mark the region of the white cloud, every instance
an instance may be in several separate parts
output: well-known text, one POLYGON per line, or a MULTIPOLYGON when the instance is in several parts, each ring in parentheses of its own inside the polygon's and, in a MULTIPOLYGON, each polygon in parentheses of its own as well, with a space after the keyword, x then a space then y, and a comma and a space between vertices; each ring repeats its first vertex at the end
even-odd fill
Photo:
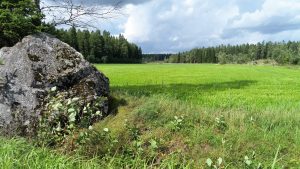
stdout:
POLYGON ((241 43, 255 43, 263 41, 280 41, 285 40, 300 41, 300 1, 296 0, 266 0, 261 3, 261 7, 257 7, 257 9, 249 12, 240 12, 239 16, 230 21, 223 29, 223 33, 220 40, 224 43, 236 44, 241 43))
POLYGON ((132 41, 139 42, 149 41, 150 39, 150 35, 152 27, 150 18, 151 16, 147 14, 152 12, 150 8, 145 8, 145 6, 136 5, 138 6, 131 5, 127 5, 129 6, 126 6, 126 11, 130 14, 126 22, 123 27, 125 31, 124 34, 124 35, 132 41), (133 13, 134 13, 134 15, 130 15, 133 13))
POLYGON ((286 29, 290 29, 292 24, 293 25, 297 24, 296 25, 300 26, 300 1, 298 0, 266 0, 263 4, 261 9, 257 9, 256 11, 252 12, 247 12, 241 15, 240 19, 236 20, 232 23, 232 28, 240 28, 251 29, 251 28, 255 30, 268 32, 279 31, 277 32, 283 31, 286 29), (274 26, 280 27, 279 28, 274 30, 269 27, 274 26), (260 29, 258 28, 264 28, 268 30, 266 30, 260 29))
MULTIPOLYGON (((300 0, 205 0, 144 0, 140 1, 136 0, 126 0, 123 10, 124 16, 113 20, 94 20, 101 30, 105 29, 109 31, 113 34, 123 33, 127 39, 142 46, 144 52, 148 53, 167 52, 176 52, 184 50, 188 50, 194 47, 211 46, 222 44, 256 43, 265 40, 265 41, 300 40, 300 0)), ((99 2, 95 0, 89 0, 86 2, 99 2)), ((105 0, 106 3, 111 1, 105 0)))
POLYGON ((164 0, 156 1, 154 0, 141 5, 133 6, 128 11, 129 17, 124 27, 124 34, 129 40, 140 43, 144 48, 148 48, 145 52, 159 52, 163 48, 168 51, 178 51, 183 49, 187 49, 198 46, 206 46, 209 40, 217 38, 221 35, 222 29, 228 22, 239 14, 239 10, 237 6, 232 5, 229 3, 221 8, 217 8, 215 7, 218 3, 212 1, 198 0, 185 0, 181 1, 175 0, 164 0), (149 42, 153 42, 151 47, 149 42))

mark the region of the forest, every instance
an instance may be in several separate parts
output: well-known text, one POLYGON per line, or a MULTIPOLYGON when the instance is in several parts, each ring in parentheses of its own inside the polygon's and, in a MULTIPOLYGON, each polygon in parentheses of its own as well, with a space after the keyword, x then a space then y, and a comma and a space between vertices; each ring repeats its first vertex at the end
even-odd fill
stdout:
POLYGON ((143 63, 159 62, 163 62, 167 60, 172 54, 143 54, 143 63))
POLYGON ((274 61, 279 64, 300 64, 300 42, 295 42, 289 41, 287 42, 284 41, 280 42, 260 42, 256 44, 227 45, 222 45, 214 47, 209 47, 195 48, 189 51, 181 52, 171 55, 168 59, 167 56, 164 60, 169 63, 221 63, 219 64, 233 63, 242 64, 252 62, 258 60, 270 60, 274 61))
POLYGON ((76 29, 75 27, 71 27, 71 28, 67 30, 63 29, 56 29, 53 34, 58 38, 71 46, 81 53, 82 53, 86 60, 93 63, 140 63, 142 60, 142 49, 135 44, 127 41, 125 37, 121 34, 117 37, 110 34, 111 33, 105 30, 101 32, 100 30, 93 31, 76 29))

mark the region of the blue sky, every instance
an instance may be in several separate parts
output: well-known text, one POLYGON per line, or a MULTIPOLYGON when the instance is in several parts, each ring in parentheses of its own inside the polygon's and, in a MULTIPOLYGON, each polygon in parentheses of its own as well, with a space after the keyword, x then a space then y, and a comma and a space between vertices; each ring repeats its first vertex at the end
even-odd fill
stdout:
MULTIPOLYGON (((197 47, 215 46, 221 44, 256 43, 262 41, 274 41, 291 40, 296 41, 300 40, 300 0, 123 0, 122 7, 122 14, 114 19, 106 20, 94 20, 95 24, 102 30, 105 29, 109 31, 113 34, 118 34, 122 33, 129 41, 136 43, 143 48, 144 53, 152 53, 177 52, 197 47)), ((84 3, 94 5, 109 4, 117 1, 109 0, 88 0, 84 3)))

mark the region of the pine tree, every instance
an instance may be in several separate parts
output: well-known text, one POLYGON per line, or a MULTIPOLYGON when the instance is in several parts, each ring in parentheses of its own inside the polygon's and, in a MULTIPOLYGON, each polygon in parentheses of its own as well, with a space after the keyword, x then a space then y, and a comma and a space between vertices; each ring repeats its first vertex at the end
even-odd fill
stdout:
POLYGON ((90 44, 90 57, 94 57, 94 61, 89 60, 92 62, 100 63, 104 61, 102 60, 103 54, 103 49, 104 41, 102 35, 101 37, 101 33, 98 29, 96 32, 92 32, 90 36, 89 42, 90 44))
POLYGON ((54 31, 58 38, 74 47, 78 46, 78 51, 83 54, 86 59, 91 62, 96 63, 113 63, 117 62, 122 63, 140 63, 142 60, 142 49, 134 44, 128 42, 123 36, 117 37, 111 36, 108 31, 104 31, 102 36, 100 30, 90 32, 87 30, 77 30, 72 27, 68 31, 61 29, 54 31), (121 51, 122 48, 122 53, 121 51))
POLYGON ((88 30, 84 30, 83 33, 83 48, 82 55, 83 53, 84 57, 87 57, 90 53, 90 45, 89 41, 90 37, 90 32, 88 30))
POLYGON ((120 34, 119 36, 120 52, 121 52, 120 54, 121 56, 119 57, 125 60, 127 58, 129 58, 129 50, 128 46, 127 41, 124 36, 120 34))
POLYGON ((77 50, 78 51, 79 50, 78 43, 77 35, 77 31, 74 25, 70 28, 69 32, 70 40, 70 44, 69 42, 70 46, 71 46, 77 50))
POLYGON ((262 44, 260 43, 257 44, 256 53, 256 60, 262 59, 261 55, 262 53, 262 44))
POLYGON ((107 31, 103 31, 104 46, 103 50, 104 56, 107 62, 111 62, 109 61, 113 60, 112 52, 111 48, 112 44, 111 43, 111 37, 109 32, 107 31))
POLYGON ((0 3, 0 48, 4 46, 11 46, 22 39, 23 37, 28 35, 34 33, 38 32, 41 28, 41 20, 43 16, 39 11, 35 3, 31 0, 1 0, 0 3))

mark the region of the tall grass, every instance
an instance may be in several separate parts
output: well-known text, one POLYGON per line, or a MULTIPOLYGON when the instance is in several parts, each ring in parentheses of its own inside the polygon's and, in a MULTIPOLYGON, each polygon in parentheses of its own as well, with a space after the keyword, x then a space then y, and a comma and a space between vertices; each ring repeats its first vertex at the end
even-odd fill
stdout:
POLYGON ((68 157, 64 155, 56 153, 52 150, 45 148, 39 148, 35 147, 23 138, 19 138, 7 139, 0 138, 0 168, 5 169, 46 169, 69 168, 83 168, 87 167, 90 168, 94 168, 101 167, 97 163, 92 160, 84 160, 80 158, 72 157, 68 157))

